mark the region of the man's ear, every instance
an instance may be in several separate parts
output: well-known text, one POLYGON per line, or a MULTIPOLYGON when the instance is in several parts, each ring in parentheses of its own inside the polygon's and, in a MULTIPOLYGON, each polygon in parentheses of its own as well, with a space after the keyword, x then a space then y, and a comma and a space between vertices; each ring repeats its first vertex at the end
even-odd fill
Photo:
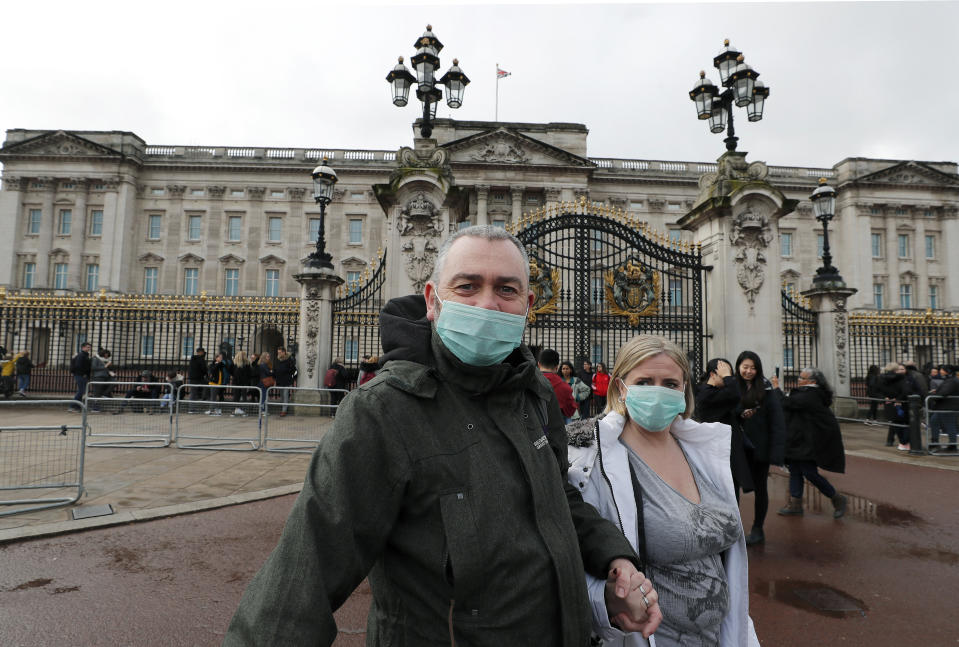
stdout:
POLYGON ((527 308, 531 309, 533 304, 535 301, 536 297, 535 293, 531 290, 528 290, 528 294, 527 301, 528 299, 527 308))
POLYGON ((424 295, 427 311, 427 319, 434 322, 437 318, 439 313, 435 303, 436 299, 436 286, 431 282, 427 282, 424 288, 424 295))

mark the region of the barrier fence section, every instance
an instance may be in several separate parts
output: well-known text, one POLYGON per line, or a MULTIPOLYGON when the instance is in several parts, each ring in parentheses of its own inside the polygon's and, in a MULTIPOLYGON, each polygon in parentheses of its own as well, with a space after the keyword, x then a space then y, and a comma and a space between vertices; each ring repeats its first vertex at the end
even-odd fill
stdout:
POLYGON ((926 398, 925 402, 926 428, 928 436, 928 441, 927 445, 929 452, 935 455, 947 454, 959 456, 957 445, 957 419, 959 419, 959 398, 946 396, 939 396, 931 395, 926 398), (943 435, 947 437, 947 442, 940 442, 943 435))
POLYGON ((242 451, 255 451, 261 447, 261 402, 264 392, 260 387, 211 385, 183 385, 178 389, 175 401, 175 443, 177 448, 242 451), (189 424, 181 424, 182 417, 187 415, 206 416, 189 424), (231 447, 235 445, 249 445, 249 447, 231 447))
POLYGON ((329 429, 339 403, 349 391, 338 389, 322 389, 283 387, 269 387, 268 392, 268 403, 263 418, 264 441, 263 446, 267 451, 297 453, 311 453, 322 437, 329 429))
POLYGON ((0 401, 0 421, 14 421, 13 414, 56 406, 64 424, 42 425, 15 425, 0 423, 0 507, 0 517, 72 504, 81 498, 83 489, 85 406, 72 400, 0 401), (65 408, 72 403, 74 407, 81 406, 82 416, 65 412, 65 408), (48 496, 36 496, 41 491, 48 496))
POLYGON ((167 447, 172 443, 174 387, 168 383, 142 382, 111 382, 89 382, 86 395, 87 411, 93 414, 87 417, 87 445, 105 447, 139 447, 148 448, 167 447), (123 393, 117 397, 112 395, 123 393), (91 440, 96 438, 105 440, 91 440))

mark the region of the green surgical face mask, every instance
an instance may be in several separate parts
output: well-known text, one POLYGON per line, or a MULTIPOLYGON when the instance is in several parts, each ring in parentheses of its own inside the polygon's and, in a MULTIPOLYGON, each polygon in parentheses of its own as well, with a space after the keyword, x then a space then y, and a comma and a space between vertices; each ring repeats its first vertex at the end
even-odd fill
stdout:
POLYGON ((633 385, 626 387, 625 405, 631 419, 642 428, 651 432, 660 432, 666 430, 678 415, 682 414, 686 408, 685 393, 681 390, 649 385, 633 385))
POLYGON ((436 322, 436 331, 445 346, 458 358, 465 363, 474 366, 490 366, 501 362, 521 343, 526 321, 526 315, 517 315, 468 305, 453 301, 443 301, 437 296, 441 309, 436 322))

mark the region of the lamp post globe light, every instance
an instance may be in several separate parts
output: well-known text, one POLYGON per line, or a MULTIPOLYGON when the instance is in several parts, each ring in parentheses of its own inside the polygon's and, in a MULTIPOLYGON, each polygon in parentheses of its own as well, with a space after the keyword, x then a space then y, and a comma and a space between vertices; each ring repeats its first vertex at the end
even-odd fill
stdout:
POLYGON ((724 49, 713 59, 714 65, 719 72, 722 91, 707 78, 704 71, 700 71, 700 79, 689 93, 690 99, 695 102, 698 120, 708 120, 710 131, 717 134, 727 130, 725 141, 727 151, 736 151, 738 139, 735 135, 733 105, 747 108, 747 119, 753 123, 762 119, 765 100, 769 95, 769 88, 757 80, 759 73, 744 62, 742 53, 733 48, 727 38, 724 42, 724 49))
POLYGON ((465 87, 470 81, 458 65, 458 60, 453 58, 453 64, 445 74, 437 80, 436 75, 440 65, 439 53, 444 46, 433 33, 431 25, 427 25, 426 30, 415 42, 416 53, 410 60, 416 73, 415 77, 403 63, 403 57, 399 57, 397 65, 388 73, 386 80, 391 84, 394 106, 403 107, 407 105, 409 92, 414 82, 417 86, 416 95, 422 106, 422 119, 419 132, 424 139, 430 137, 438 103, 442 98, 442 92, 438 86, 446 85, 447 105, 452 109, 458 109, 462 104, 465 87))
POLYGON ((823 239, 822 266, 817 269, 813 282, 814 286, 821 286, 825 284, 831 284, 844 283, 838 269, 833 266, 828 237, 828 224, 834 218, 836 191, 828 185, 825 178, 820 178, 819 185, 810 196, 814 208, 815 218, 823 225, 823 239))
POLYGON ((326 206, 332 201, 334 193, 334 186, 338 179, 336 173, 328 164, 328 159, 324 158, 321 164, 312 171, 312 175, 314 190, 314 199, 320 208, 320 221, 315 250, 308 256, 305 263, 306 267, 333 269, 332 256, 325 250, 325 214, 326 206))

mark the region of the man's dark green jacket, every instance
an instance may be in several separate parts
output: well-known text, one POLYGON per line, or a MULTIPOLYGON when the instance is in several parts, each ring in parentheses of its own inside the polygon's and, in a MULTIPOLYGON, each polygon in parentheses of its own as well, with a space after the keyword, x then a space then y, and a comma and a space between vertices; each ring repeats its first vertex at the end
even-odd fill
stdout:
POLYGON ((332 614, 368 575, 373 595, 367 630, 367 645, 422 647, 437 645, 582 647, 588 643, 590 620, 583 570, 605 579, 609 561, 620 556, 636 559, 620 530, 600 517, 567 482, 566 434, 553 391, 525 347, 517 348, 504 363, 483 368, 466 365, 446 350, 425 319, 425 302, 421 296, 392 300, 380 316, 386 364, 374 379, 349 394, 339 407, 332 430, 320 442, 279 544, 246 590, 223 645, 330 645, 338 632, 332 614))

